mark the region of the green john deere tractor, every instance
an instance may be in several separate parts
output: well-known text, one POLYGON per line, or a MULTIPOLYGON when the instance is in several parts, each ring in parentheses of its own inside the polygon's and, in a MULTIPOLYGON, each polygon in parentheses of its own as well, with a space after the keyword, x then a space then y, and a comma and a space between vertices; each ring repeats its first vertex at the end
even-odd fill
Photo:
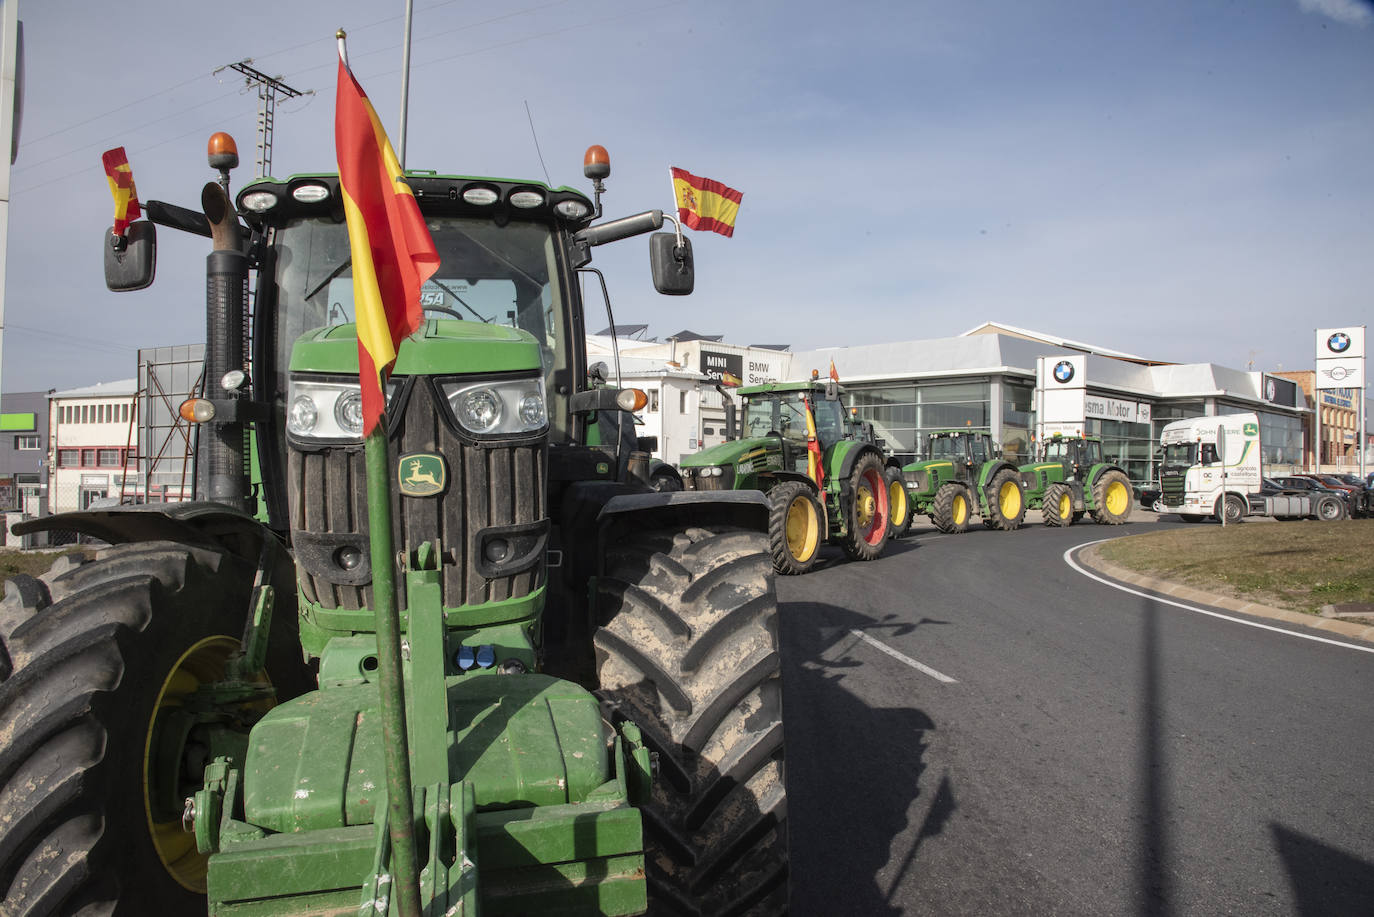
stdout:
POLYGON ((988 433, 963 430, 944 430, 930 433, 927 444, 926 458, 903 466, 902 471, 913 513, 925 513, 942 533, 957 534, 967 531, 973 514, 981 515, 985 527, 1006 530, 1016 530, 1023 521, 1026 507, 1020 475, 1014 465, 1001 458, 988 433))
MULTIPOLYGON (((598 223, 607 159, 588 155, 595 200, 565 186, 419 172, 407 176, 442 261, 422 291, 423 327, 402 344, 386 397, 396 586, 414 817, 389 821, 379 657, 365 485, 349 238, 336 174, 255 180, 229 202, 228 170, 238 157, 220 143, 199 212, 154 201, 125 238, 106 233, 107 283, 120 290, 152 283, 156 223, 214 238, 207 265, 207 392, 186 410, 199 421, 197 502, 67 514, 16 528, 79 530, 111 544, 91 558, 64 557, 47 576, 10 579, 0 611, 0 914, 317 915, 401 913, 403 895, 394 855, 404 839, 415 852, 422 914, 638 914, 653 906, 688 914, 780 913, 786 908, 788 858, 776 601, 768 542, 769 501, 757 493, 655 493, 642 478, 648 458, 632 439, 599 437, 598 415, 637 409, 635 393, 589 383, 580 277, 596 246, 660 228, 661 211, 598 223)), ((655 284, 662 293, 691 291, 691 246, 674 232, 649 237, 655 284)))
POLYGON ((837 542, 851 560, 878 559, 890 534, 888 481, 881 452, 874 444, 858 441, 842 405, 838 384, 813 381, 756 385, 736 390, 743 403, 742 430, 737 429, 735 405, 727 403, 727 441, 690 456, 680 467, 687 492, 742 491, 764 492, 770 505, 769 534, 774 570, 789 575, 803 574, 814 566, 822 542, 837 542))
POLYGON ((1020 467, 1026 490, 1027 503, 1032 508, 1040 508, 1046 525, 1054 527, 1071 525, 1087 513, 1099 524, 1118 525, 1127 521, 1132 510, 1133 496, 1128 476, 1120 466, 1104 459, 1102 441, 1099 437, 1054 434, 1042 443, 1039 460, 1020 467))

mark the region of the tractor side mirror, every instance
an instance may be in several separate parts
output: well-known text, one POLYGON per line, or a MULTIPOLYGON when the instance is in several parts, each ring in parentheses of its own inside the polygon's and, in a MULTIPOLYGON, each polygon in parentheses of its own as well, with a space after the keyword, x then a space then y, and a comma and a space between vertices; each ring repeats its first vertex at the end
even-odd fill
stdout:
POLYGON ((737 410, 734 402, 727 402, 725 405, 725 436, 728 441, 733 441, 737 439, 737 410))
POLYGON ((154 280, 156 256, 156 234, 154 224, 148 221, 137 221, 128 225, 125 237, 115 235, 112 228, 105 232, 104 269, 107 288, 117 292, 140 290, 150 286, 154 280))
POLYGON ((656 233, 650 236, 650 252, 651 268, 655 289, 663 295, 688 295, 694 291, 694 264, 690 240, 683 237, 679 246, 677 233, 656 233))

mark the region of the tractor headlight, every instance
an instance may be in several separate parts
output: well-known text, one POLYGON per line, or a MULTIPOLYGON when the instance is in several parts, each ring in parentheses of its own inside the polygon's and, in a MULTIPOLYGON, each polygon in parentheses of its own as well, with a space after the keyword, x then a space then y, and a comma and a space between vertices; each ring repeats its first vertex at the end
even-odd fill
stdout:
POLYGON ((507 435, 533 432, 543 429, 547 424, 546 402, 542 377, 468 384, 457 382, 441 383, 440 388, 452 411, 454 417, 464 430, 477 435, 507 435))
POLYGON ((352 383, 294 379, 289 382, 288 398, 287 429, 289 434, 300 439, 315 442, 359 442, 362 436, 362 409, 360 388, 356 381, 352 383))

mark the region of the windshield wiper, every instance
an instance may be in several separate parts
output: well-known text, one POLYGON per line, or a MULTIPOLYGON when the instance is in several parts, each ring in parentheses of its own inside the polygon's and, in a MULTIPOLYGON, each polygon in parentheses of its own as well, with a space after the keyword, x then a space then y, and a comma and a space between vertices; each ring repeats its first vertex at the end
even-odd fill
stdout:
POLYGON ((351 266, 351 255, 338 265, 318 284, 305 296, 305 301, 309 301, 331 282, 335 279, 345 270, 351 266))
POLYGON ((444 283, 431 277, 426 283, 433 283, 450 296, 470 312, 480 321, 484 323, 489 323, 494 320, 484 317, 475 310, 444 283))

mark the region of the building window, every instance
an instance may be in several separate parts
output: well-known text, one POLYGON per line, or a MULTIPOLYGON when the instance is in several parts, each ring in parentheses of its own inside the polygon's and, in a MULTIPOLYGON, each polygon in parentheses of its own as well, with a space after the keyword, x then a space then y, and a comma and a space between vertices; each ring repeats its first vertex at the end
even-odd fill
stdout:
POLYGON ((129 404, 125 404, 121 406, 121 414, 120 423, 127 423, 129 419, 129 404))
POLYGON ((120 449, 100 449, 98 452, 98 463, 99 467, 120 467, 120 449))
POLYGON ((657 413, 659 409, 659 390, 651 389, 647 391, 648 403, 646 409, 647 413, 657 413))
POLYGON ((80 450, 76 449, 60 449, 58 452, 58 463, 59 467, 79 467, 80 463, 80 450))
POLYGON ((81 449, 81 463, 82 467, 96 467, 96 449, 81 449))
POLYGON ((21 451, 33 451, 41 448, 40 439, 38 435, 34 434, 15 435, 14 448, 21 451))
POLYGON ((679 393, 680 399, 680 413, 684 414, 688 413, 688 393, 684 391, 679 393))

